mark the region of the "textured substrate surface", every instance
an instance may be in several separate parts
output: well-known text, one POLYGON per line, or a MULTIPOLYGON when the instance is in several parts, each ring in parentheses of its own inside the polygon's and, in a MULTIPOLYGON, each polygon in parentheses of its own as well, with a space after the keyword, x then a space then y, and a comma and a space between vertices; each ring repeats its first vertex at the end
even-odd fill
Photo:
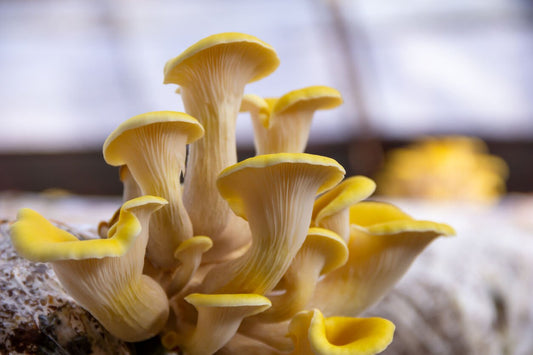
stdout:
POLYGON ((57 280, 52 270, 47 264, 39 263, 33 263, 21 258, 17 255, 7 235, 8 223, 1 223, 0 229, 0 354, 112 354, 130 354, 128 345, 112 336, 87 312, 77 305, 65 292, 57 280))
POLYGON ((383 354, 392 355, 430 354, 435 355, 469 354, 476 355, 532 355, 533 349, 533 199, 514 198, 505 200, 497 206, 462 205, 458 203, 436 204, 425 201, 397 201, 405 210, 417 218, 444 221, 456 229, 457 237, 436 239, 419 257, 396 287, 367 314, 388 318, 396 324, 396 330, 393 342, 383 354))

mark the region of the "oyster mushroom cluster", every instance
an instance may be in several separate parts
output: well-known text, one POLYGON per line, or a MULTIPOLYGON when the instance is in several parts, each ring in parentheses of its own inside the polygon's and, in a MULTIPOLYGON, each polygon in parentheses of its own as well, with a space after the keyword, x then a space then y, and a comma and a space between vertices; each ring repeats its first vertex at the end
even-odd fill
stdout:
POLYGON ((469 202, 485 204, 495 204, 505 195, 506 183, 509 173, 509 169, 505 161, 500 157, 490 154, 487 146, 480 138, 464 136, 430 136, 421 138, 405 147, 397 148, 389 152, 383 168, 375 177, 378 184, 378 193, 394 197, 424 198, 431 200, 469 202))
POLYGON ((217 354, 375 354, 384 350, 392 340, 395 325, 384 318, 360 318, 360 313, 379 300, 406 271, 416 256, 435 238, 454 234, 453 229, 444 224, 414 219, 394 206, 385 203, 365 201, 375 190, 375 182, 363 176, 345 177, 345 170, 334 159, 304 153, 312 117, 316 110, 333 108, 343 102, 338 90, 323 86, 314 86, 292 91, 277 98, 264 98, 244 93, 245 85, 269 75, 279 64, 278 56, 271 46, 252 36, 238 33, 221 33, 201 40, 164 65, 164 83, 177 84, 187 113, 168 111, 143 113, 122 123, 105 141, 103 151, 106 162, 120 168, 120 177, 124 184, 124 204, 108 222, 100 223, 98 239, 81 240, 54 225, 35 211, 22 208, 10 230, 12 241, 19 254, 33 261, 50 262, 64 288, 108 330, 120 339, 135 342, 159 335, 164 346, 188 355, 217 354), (254 125, 256 156, 237 162, 235 127, 239 112, 249 112, 254 125))

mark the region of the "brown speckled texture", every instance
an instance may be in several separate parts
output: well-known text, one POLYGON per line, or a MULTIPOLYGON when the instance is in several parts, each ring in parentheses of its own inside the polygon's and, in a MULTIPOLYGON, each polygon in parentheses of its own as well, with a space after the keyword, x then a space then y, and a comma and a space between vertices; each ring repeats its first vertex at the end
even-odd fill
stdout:
POLYGON ((57 280, 52 270, 47 264, 30 262, 18 256, 12 246, 8 236, 8 224, 3 222, 0 226, 0 302, 0 354, 129 354, 130 350, 127 344, 113 337, 87 312, 80 307, 66 294, 57 280))

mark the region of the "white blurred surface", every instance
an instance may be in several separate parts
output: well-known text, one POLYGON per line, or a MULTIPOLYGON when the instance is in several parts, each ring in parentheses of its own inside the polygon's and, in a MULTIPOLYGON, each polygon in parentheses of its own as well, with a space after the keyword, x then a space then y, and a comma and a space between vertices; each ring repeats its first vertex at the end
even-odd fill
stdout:
MULTIPOLYGON (((338 39, 334 19, 325 0, 220 1, 211 0, 193 1, 62 1, 56 0, 28 1, 3 0, 0 6, 0 151, 77 150, 98 148, 113 129, 122 121, 139 113, 161 109, 183 110, 173 86, 162 84, 164 63, 201 38, 217 32, 238 31, 252 34, 271 44, 278 52, 282 65, 269 77, 248 86, 246 92, 267 96, 279 96, 291 90, 310 85, 330 85, 340 90, 345 97, 345 105, 339 109, 317 112, 310 135, 313 142, 346 140, 360 132, 351 83, 341 59, 346 48, 338 39)), ((339 1, 342 14, 350 31, 350 45, 359 70, 371 126, 379 134, 396 137, 435 133, 458 133, 510 138, 533 136, 533 69, 529 64, 533 52, 531 10, 525 2, 496 0, 462 2, 457 0, 442 3, 414 0, 400 3, 368 0, 352 1, 339 1)), ((252 145, 252 131, 248 116, 242 115, 238 124, 239 144, 252 145)))

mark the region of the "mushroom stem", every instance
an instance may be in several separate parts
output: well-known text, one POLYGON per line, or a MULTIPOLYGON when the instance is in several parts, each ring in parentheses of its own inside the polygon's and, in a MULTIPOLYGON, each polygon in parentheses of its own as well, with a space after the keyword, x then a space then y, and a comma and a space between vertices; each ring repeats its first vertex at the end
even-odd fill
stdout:
POLYGON ((258 316, 253 316, 243 320, 237 334, 241 334, 249 338, 265 344, 274 349, 283 353, 290 352, 293 348, 292 340, 287 337, 288 321, 286 321, 275 323, 257 322, 255 318, 258 316))
POLYGON ((127 341, 141 341, 156 335, 164 326, 169 314, 169 306, 166 294, 159 284, 149 277, 142 274, 145 250, 148 239, 148 227, 151 214, 167 203, 164 199, 152 196, 144 196, 126 202, 122 207, 117 222, 109 229, 110 237, 106 239, 79 240, 72 235, 56 227, 34 211, 26 209, 20 211, 18 221, 11 227, 11 238, 16 249, 23 255, 33 261, 50 261, 61 284, 80 305, 87 310, 114 336, 127 341))
POLYGON ((255 37, 238 33, 222 33, 205 38, 188 48, 179 56, 168 61, 164 67, 165 77, 164 82, 178 84, 186 112, 197 118, 205 129, 205 138, 190 145, 188 167, 184 183, 184 202, 194 227, 194 235, 207 235, 213 240, 214 246, 208 254, 207 259, 217 259, 249 242, 249 234, 245 232, 240 235, 223 233, 228 225, 233 223, 236 218, 227 204, 218 193, 216 186, 216 180, 220 171, 237 162, 235 127, 245 85, 249 82, 257 80, 271 73, 279 64, 279 60, 273 48, 255 37))
POLYGON ((373 355, 384 351, 392 341, 395 328, 394 323, 382 318, 363 318, 335 317, 325 318, 319 310, 315 309, 310 311, 303 311, 293 318, 289 326, 289 335, 294 343, 295 347, 291 355, 307 355, 311 354, 324 355, 342 355, 346 354, 373 355))
POLYGON ((177 266, 177 261, 174 257, 173 253, 182 241, 189 239, 193 236, 193 228, 183 202, 180 181, 180 174, 185 169, 186 145, 202 136, 203 129, 196 119, 184 113, 167 111, 147 113, 133 117, 123 123, 106 139, 103 150, 106 161, 112 165, 126 165, 142 193, 163 197, 170 203, 153 215, 150 225, 150 237, 146 253, 149 260, 155 267, 170 271, 177 266))
POLYGON ((277 322, 289 319, 304 308, 308 303, 315 289, 317 281, 320 275, 323 264, 323 262, 308 259, 298 263, 298 265, 301 269, 299 272, 290 268, 284 277, 284 281, 288 286, 283 294, 278 295, 268 296, 272 303, 272 307, 263 314, 257 316, 258 320, 266 322, 277 322))
POLYGON ((314 199, 317 193, 332 187, 344 176, 344 169, 332 159, 301 153, 293 154, 277 154, 257 156, 246 160, 228 168, 222 172, 217 182, 219 189, 237 214, 248 220, 252 234, 252 244, 246 253, 237 259, 216 266, 207 275, 203 286, 208 293, 255 293, 264 294, 273 289, 287 270, 306 237, 312 213, 314 199))
POLYGON ((174 253, 175 258, 180 262, 180 266, 174 273, 167 288, 167 293, 170 298, 181 290, 187 285, 194 275, 201 263, 203 254, 212 247, 212 241, 207 236, 196 236, 181 243, 174 253))
MULTIPOLYGON (((188 168, 184 181, 184 202, 194 226, 194 233, 209 236, 214 239, 223 232, 232 214, 231 210, 227 204, 221 197, 216 189, 215 181, 221 171, 225 168, 237 162, 236 148, 235 125, 246 80, 239 81, 240 73, 234 80, 228 81, 232 88, 205 86, 199 88, 182 86, 182 97, 186 111, 198 119, 205 129, 205 137, 190 146, 188 160, 188 168)), ((194 82, 206 82, 205 78, 194 80, 194 82)), ((210 71, 202 71, 206 74, 210 71)))
MULTIPOLYGON (((87 268, 98 267, 93 264, 95 259, 80 261, 58 261, 53 263, 53 269, 62 285, 67 291, 81 306, 89 311, 111 334, 125 341, 134 342, 144 340, 154 336, 162 329, 166 322, 169 313, 167 296, 159 284, 151 278, 145 275, 140 275, 119 288, 111 290, 98 282, 80 282, 80 275, 87 271, 87 268)), ((99 266, 105 268, 109 272, 108 266, 99 266)))
POLYGON ((224 346, 236 333, 243 319, 263 311, 271 306, 270 301, 266 297, 255 294, 216 294, 212 295, 202 294, 191 294, 184 299, 193 305, 198 310, 198 316, 195 330, 190 334, 183 337, 180 344, 186 355, 201 355, 212 354, 224 346))
POLYGON ((192 224, 186 212, 181 198, 180 171, 184 170, 187 137, 173 137, 166 134, 162 126, 156 133, 161 140, 169 140, 168 142, 156 141, 147 136, 140 136, 127 152, 130 161, 136 161, 136 163, 127 165, 141 188, 143 194, 158 196, 164 197, 169 202, 168 206, 153 214, 150 226, 150 233, 153 237, 148 240, 147 257, 156 265, 166 268, 176 264, 172 254, 167 251, 177 248, 179 243, 192 237, 192 224), (162 148, 166 143, 173 146, 173 151, 165 152, 162 148), (159 153, 147 156, 145 152, 153 149, 159 153), (153 147, 154 143, 159 147, 153 147))
POLYGON ((123 200, 124 202, 143 195, 143 194, 140 188, 129 170, 127 165, 122 165, 119 169, 119 177, 123 184, 123 200))
POLYGON ((292 262, 291 265, 283 277, 282 286, 286 290, 280 294, 268 296, 274 306, 250 320, 269 322, 277 322, 291 319, 295 314, 304 309, 312 297, 318 280, 320 275, 328 273, 344 264, 348 258, 348 249, 345 243, 340 236, 329 230, 321 228, 310 228, 305 241, 292 262))
MULTIPOLYGON (((224 347, 217 352, 217 355, 229 355, 242 354, 265 355, 287 355, 287 353, 274 348, 264 343, 248 337, 241 334, 237 333, 224 347)), ((282 338, 285 338, 285 333, 278 335, 282 338)))
POLYGON ((428 221, 415 220, 394 206, 385 203, 371 202, 361 202, 350 207, 350 216, 351 228, 350 239, 348 243, 349 257, 346 264, 328 274, 318 284, 310 306, 319 308, 327 315, 334 315, 341 314, 349 316, 356 316, 380 300, 403 275, 415 259, 432 241, 440 236, 449 236, 454 234, 454 230, 447 225, 428 221), (337 292, 330 292, 333 288, 337 292))

